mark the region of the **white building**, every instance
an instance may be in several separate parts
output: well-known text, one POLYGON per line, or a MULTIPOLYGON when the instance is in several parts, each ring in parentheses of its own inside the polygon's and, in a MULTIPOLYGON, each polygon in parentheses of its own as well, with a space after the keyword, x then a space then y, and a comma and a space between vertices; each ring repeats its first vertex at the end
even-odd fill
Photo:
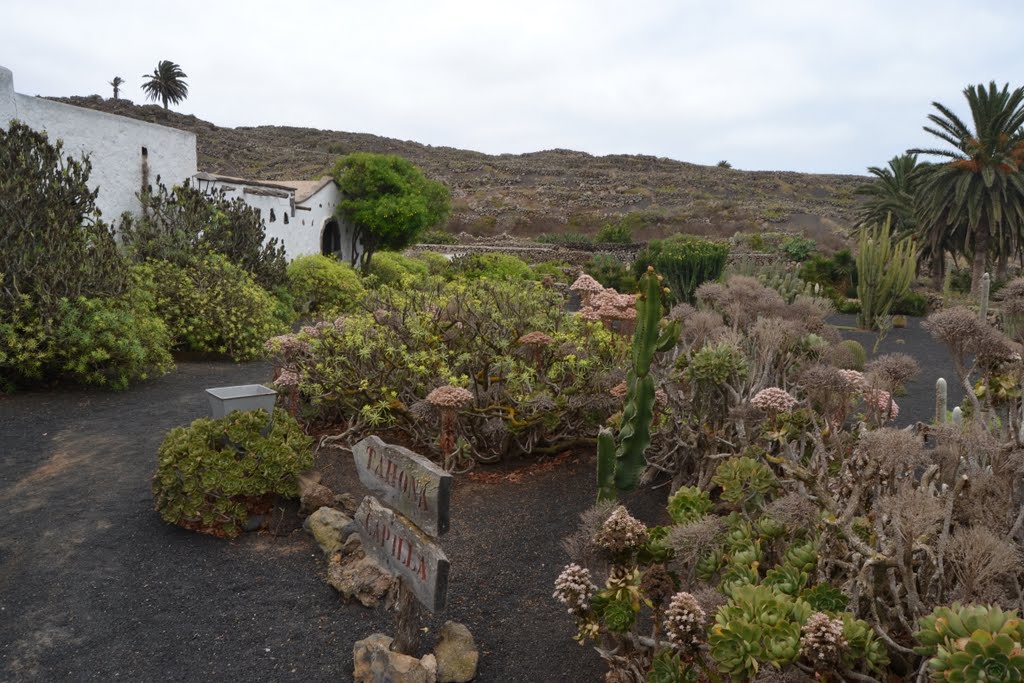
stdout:
POLYGON ((308 254, 336 255, 341 261, 349 262, 353 249, 351 228, 338 221, 334 214, 342 195, 337 185, 330 176, 314 181, 295 181, 291 180, 269 181, 249 180, 206 173, 197 173, 194 177, 195 187, 206 192, 222 191, 227 199, 240 198, 260 212, 268 238, 279 238, 289 259, 308 254))
POLYGON ((98 187, 97 205, 106 221, 113 222, 124 212, 138 213, 141 208, 137 195, 144 185, 155 186, 158 179, 168 186, 180 184, 195 174, 197 169, 196 136, 192 133, 129 118, 16 93, 11 71, 0 66, 0 125, 6 128, 14 118, 34 129, 46 132, 51 143, 63 140, 65 156, 79 157, 88 155, 92 164, 89 184, 94 189, 98 187))

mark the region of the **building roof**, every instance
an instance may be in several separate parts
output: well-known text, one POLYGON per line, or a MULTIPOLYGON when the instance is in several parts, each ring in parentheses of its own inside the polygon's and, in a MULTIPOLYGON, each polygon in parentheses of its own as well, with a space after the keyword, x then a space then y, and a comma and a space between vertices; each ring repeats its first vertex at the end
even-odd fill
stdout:
POLYGON ((335 181, 331 176, 325 176, 317 180, 308 181, 294 180, 287 180, 275 181, 277 184, 287 186, 294 190, 296 203, 302 203, 317 193, 324 187, 335 181))
POLYGON ((246 179, 224 175, 201 172, 194 176, 200 180, 268 188, 294 192, 294 200, 299 205, 314 195, 324 187, 333 182, 333 178, 329 176, 324 176, 317 180, 284 180, 270 181, 246 179))

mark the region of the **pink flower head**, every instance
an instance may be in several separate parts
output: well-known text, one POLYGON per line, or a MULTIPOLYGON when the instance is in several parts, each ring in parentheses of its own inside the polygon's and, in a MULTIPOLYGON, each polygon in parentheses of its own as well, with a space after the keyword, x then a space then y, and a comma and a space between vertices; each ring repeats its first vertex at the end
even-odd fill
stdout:
POLYGON ((751 400, 752 405, 761 410, 771 413, 776 413, 787 412, 796 406, 798 402, 795 398, 786 391, 777 387, 771 387, 760 390, 751 400))

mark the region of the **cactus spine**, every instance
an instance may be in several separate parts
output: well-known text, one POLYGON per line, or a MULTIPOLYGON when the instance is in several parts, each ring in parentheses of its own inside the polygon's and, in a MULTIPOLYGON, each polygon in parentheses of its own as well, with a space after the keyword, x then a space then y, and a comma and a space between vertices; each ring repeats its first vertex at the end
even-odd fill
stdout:
POLYGON ((946 422, 947 399, 947 384, 944 378, 940 378, 936 381, 935 412, 935 420, 936 424, 942 424, 946 422))
POLYGON ((663 330, 659 330, 662 313, 662 290, 660 280, 651 267, 640 279, 636 324, 631 355, 631 366, 627 375, 627 390, 617 445, 610 429, 602 430, 598 438, 598 500, 614 500, 618 491, 628 491, 636 488, 646 461, 644 455, 651 441, 651 429, 655 399, 655 383, 650 368, 655 352, 671 349, 677 342, 680 329, 678 321, 671 323, 663 330))
POLYGON ((984 273, 979 294, 980 299, 979 304, 979 315, 980 319, 983 323, 987 321, 987 317, 989 301, 991 279, 989 273, 984 273))
POLYGON ((861 233, 856 261, 859 276, 857 291, 861 306, 858 323, 864 329, 879 329, 881 324, 885 322, 895 301, 907 293, 916 273, 917 248, 912 240, 906 240, 894 245, 890 237, 891 215, 880 228, 865 228, 861 233))

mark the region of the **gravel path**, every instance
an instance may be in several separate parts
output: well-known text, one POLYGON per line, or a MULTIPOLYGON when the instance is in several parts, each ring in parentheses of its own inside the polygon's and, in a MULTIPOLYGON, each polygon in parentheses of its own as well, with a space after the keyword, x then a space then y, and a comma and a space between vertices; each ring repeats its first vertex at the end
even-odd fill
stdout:
MULTIPOLYGON (((391 615, 343 603, 323 579, 325 564, 310 538, 301 530, 285 536, 251 533, 231 542, 165 525, 153 510, 149 485, 158 445, 167 430, 207 414, 204 388, 267 381, 270 368, 263 364, 181 363, 175 373, 120 394, 86 390, 38 391, 0 399, 0 681, 351 681, 353 642, 377 630, 390 630, 391 615)), ((453 494, 452 529, 441 541, 452 563, 448 609, 427 625, 434 631, 448 618, 468 624, 482 653, 478 681, 597 681, 604 670, 594 651, 573 642, 571 620, 551 598, 552 584, 565 560, 559 541, 573 530, 578 513, 594 501, 593 458, 588 454, 550 470, 526 476, 521 483, 486 484, 458 477, 453 494)), ((628 503, 633 513, 651 523, 660 522, 665 490, 639 492, 628 503)), ((332 482, 356 482, 350 460, 338 455, 332 482)), ((359 497, 364 493, 355 483, 347 489, 359 497)))

